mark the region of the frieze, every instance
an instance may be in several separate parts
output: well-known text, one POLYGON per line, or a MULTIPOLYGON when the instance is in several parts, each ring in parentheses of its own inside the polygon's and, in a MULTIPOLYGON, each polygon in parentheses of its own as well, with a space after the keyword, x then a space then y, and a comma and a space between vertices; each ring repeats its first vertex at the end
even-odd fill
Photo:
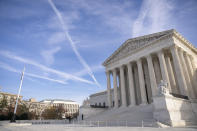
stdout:
POLYGON ((120 49, 117 53, 112 56, 114 57, 112 57, 105 62, 109 64, 114 62, 125 56, 126 56, 133 51, 137 49, 141 48, 146 45, 155 40, 167 34, 163 34, 161 35, 155 36, 141 39, 137 40, 131 40, 133 39, 126 41, 126 42, 122 48, 123 49, 120 49))

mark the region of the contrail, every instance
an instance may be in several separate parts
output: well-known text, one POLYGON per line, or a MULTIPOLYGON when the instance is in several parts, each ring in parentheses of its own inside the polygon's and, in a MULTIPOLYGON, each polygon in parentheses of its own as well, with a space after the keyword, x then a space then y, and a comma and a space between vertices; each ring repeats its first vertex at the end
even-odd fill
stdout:
POLYGON ((47 67, 34 61, 33 60, 18 56, 8 51, 1 51, 0 49, 0 55, 4 56, 4 57, 18 61, 24 63, 35 66, 36 67, 37 67, 42 70, 45 71, 55 74, 67 80, 70 79, 72 80, 84 82, 90 84, 95 84, 94 82, 84 79, 80 77, 69 74, 55 69, 47 67))
MULTIPOLYGON (((56 79, 51 78, 44 76, 34 74, 30 73, 25 72, 27 73, 26 74, 27 76, 41 79, 43 79, 54 82, 60 83, 65 85, 68 84, 64 81, 56 79)), ((12 67, 7 64, 0 61, 0 68, 4 69, 11 72, 17 73, 21 73, 22 72, 12 67)), ((25 77, 27 78, 29 77, 25 77)))
POLYGON ((71 46, 75 54, 79 60, 80 62, 84 67, 85 68, 87 69, 88 73, 92 78, 97 86, 100 87, 101 87, 99 83, 97 81, 93 73, 88 65, 82 57, 78 51, 73 40, 72 39, 70 34, 69 33, 63 20, 62 17, 61 13, 60 13, 52 1, 53 0, 48 0, 49 3, 57 16, 63 28, 65 34, 67 38, 68 39, 71 46))

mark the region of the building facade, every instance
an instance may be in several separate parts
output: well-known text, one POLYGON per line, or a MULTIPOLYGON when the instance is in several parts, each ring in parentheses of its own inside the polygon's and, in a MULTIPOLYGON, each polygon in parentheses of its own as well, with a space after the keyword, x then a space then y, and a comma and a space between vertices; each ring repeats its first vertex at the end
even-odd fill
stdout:
POLYGON ((29 112, 33 112, 37 115, 40 120, 41 118, 41 116, 43 112, 48 106, 47 104, 37 101, 35 100, 37 99, 32 98, 31 99, 22 101, 22 103, 26 105, 28 107, 29 111, 29 112))
POLYGON ((111 89, 110 75, 114 76, 113 77, 113 82, 115 107, 122 106, 146 104, 152 103, 152 99, 158 92, 158 86, 162 80, 168 83, 168 87, 171 93, 187 96, 191 99, 197 99, 197 78, 196 74, 197 58, 197 49, 193 46, 178 33, 174 30, 170 30, 162 32, 127 40, 124 44, 109 57, 103 64, 106 67, 107 83, 108 103, 110 108, 112 106, 111 89), (117 103, 119 99, 121 104, 117 103), (117 89, 120 88, 120 91, 117 89))
MULTIPOLYGON (((0 92, 0 101, 4 99, 5 98, 7 102, 8 106, 15 107, 16 99, 17 99, 17 95, 15 94, 8 93, 4 92, 0 92)), ((19 100, 18 98, 19 102, 19 104, 22 100, 22 96, 19 96, 19 100)))
MULTIPOLYGON (((124 44, 119 47, 110 57, 105 60, 103 64, 105 67, 107 79, 107 103, 108 107, 113 108, 125 107, 142 105, 151 104, 155 104, 158 100, 169 101, 166 99, 171 99, 177 107, 177 114, 183 117, 183 113, 185 113, 190 110, 197 113, 196 109, 197 109, 196 103, 197 95, 197 50, 195 47, 176 31, 173 29, 170 30, 143 36, 127 40, 124 44), (158 86, 165 85, 166 89, 169 90, 169 97, 164 97, 160 99, 157 99, 160 93, 158 86), (187 104, 193 104, 189 105, 192 109, 185 109, 187 104), (177 106, 182 106, 186 112, 179 111, 182 110, 177 106), (113 93, 111 89, 111 88, 113 88, 113 93), (177 100, 175 103, 175 99, 177 100)), ((168 112, 169 116, 168 120, 172 121, 170 109, 167 107, 169 102, 162 108, 163 112, 159 112, 159 107, 155 106, 155 113, 157 118, 159 113, 165 115, 164 112, 168 112)), ((159 119, 164 120, 163 116, 159 116, 158 120, 159 119)), ((191 114, 185 114, 188 115, 193 115, 191 114)))
POLYGON ((62 106, 65 110, 66 111, 63 117, 64 118, 69 117, 73 117, 79 114, 79 104, 77 102, 70 100, 52 99, 54 100, 48 99, 42 101, 39 103, 42 103, 48 106, 49 107, 57 107, 62 106))
MULTIPOLYGON (((106 103, 107 103, 107 91, 103 91, 101 92, 100 92, 93 94, 89 96, 90 107, 101 108, 103 108, 108 107, 106 103)), ((113 97, 113 92, 112 95, 113 97)))
MULTIPOLYGON (((32 98, 28 100, 23 100, 21 95, 19 98, 19 104, 24 104, 29 110, 29 112, 33 112, 37 115, 39 119, 42 119, 42 113, 43 113, 45 109, 52 107, 56 107, 54 108, 61 106, 65 109, 65 113, 62 117, 62 118, 71 117, 76 117, 79 113, 79 104, 77 102, 70 100, 52 99, 48 99, 40 101, 36 101, 36 99, 32 98)), ((8 106, 10 109, 10 107, 14 109, 17 97, 17 95, 16 94, 12 94, 3 92, 0 92, 0 101, 3 101, 1 100, 6 99, 7 103, 7 107, 4 109, 0 109, 0 113, 2 111, 6 112, 8 110, 8 106)))

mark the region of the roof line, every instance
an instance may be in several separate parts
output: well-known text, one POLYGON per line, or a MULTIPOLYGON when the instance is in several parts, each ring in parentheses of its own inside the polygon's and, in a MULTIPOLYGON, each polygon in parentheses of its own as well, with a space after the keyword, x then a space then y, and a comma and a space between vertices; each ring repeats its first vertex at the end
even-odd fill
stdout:
POLYGON ((108 61, 114 56, 123 48, 130 42, 132 42, 138 40, 147 38, 152 37, 159 35, 166 35, 171 33, 177 36, 184 42, 188 44, 189 47, 190 45, 190 49, 191 48, 195 51, 197 52, 197 49, 187 40, 179 33, 174 29, 172 29, 164 31, 151 34, 146 35, 133 38, 127 40, 117 49, 112 53, 113 54, 109 56, 102 64, 104 66, 106 66, 108 61))

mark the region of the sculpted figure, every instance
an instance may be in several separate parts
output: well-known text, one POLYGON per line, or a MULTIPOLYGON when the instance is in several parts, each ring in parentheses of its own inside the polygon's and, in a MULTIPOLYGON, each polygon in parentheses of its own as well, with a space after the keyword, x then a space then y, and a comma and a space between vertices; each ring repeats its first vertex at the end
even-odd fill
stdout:
POLYGON ((169 95, 169 92, 168 83, 162 80, 161 81, 159 85, 159 94, 162 95, 169 95))

